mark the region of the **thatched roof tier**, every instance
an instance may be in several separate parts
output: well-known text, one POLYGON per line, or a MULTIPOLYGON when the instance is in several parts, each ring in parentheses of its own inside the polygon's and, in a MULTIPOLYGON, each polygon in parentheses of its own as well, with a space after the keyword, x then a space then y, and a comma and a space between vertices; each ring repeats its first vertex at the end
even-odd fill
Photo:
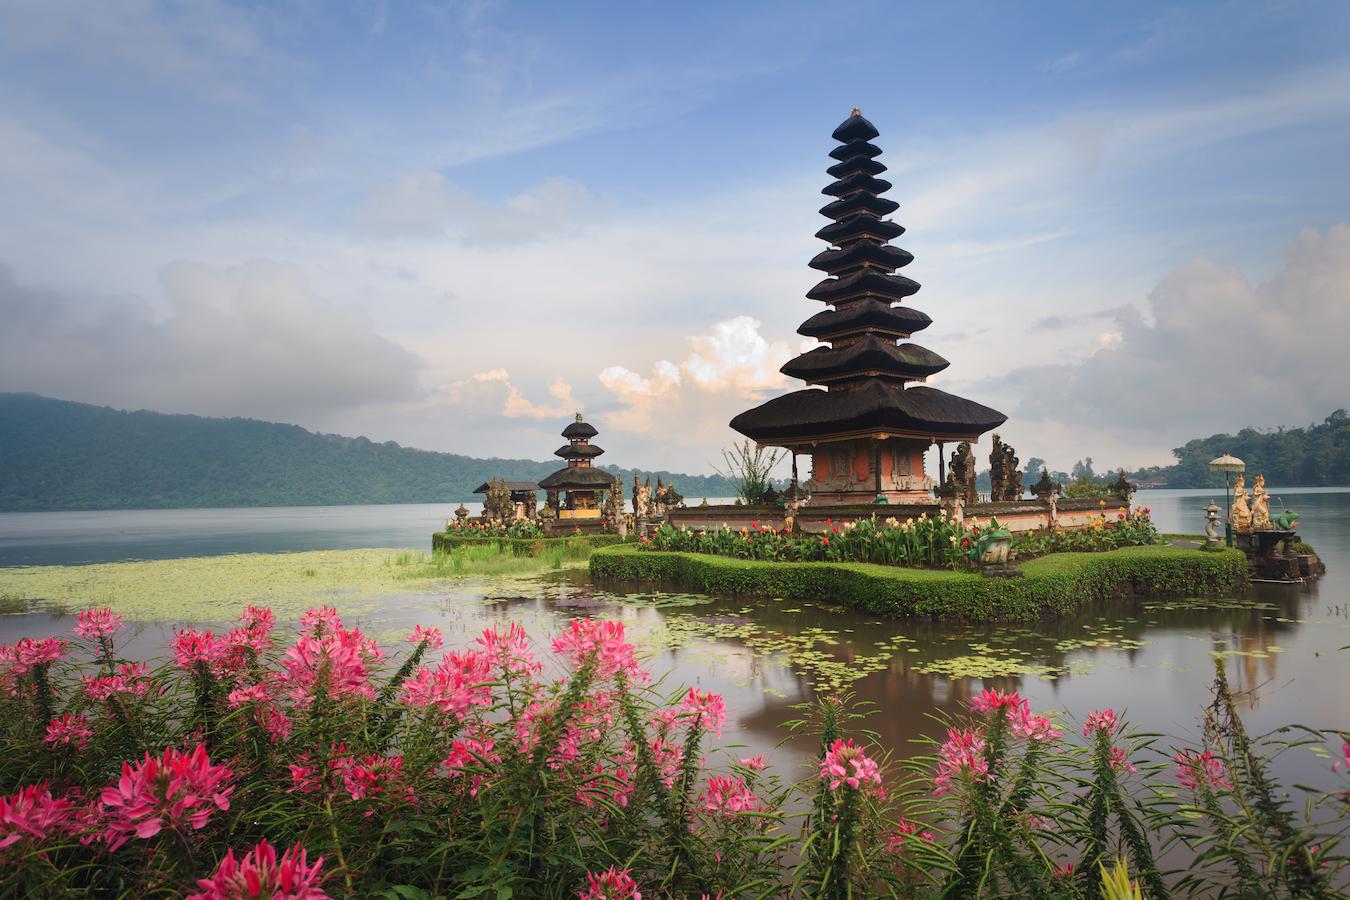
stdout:
POLYGON ((906 381, 922 379, 946 368, 951 364, 939 355, 917 344, 907 343, 897 345, 892 339, 867 334, 859 339, 840 347, 818 347, 791 360, 779 369, 783 374, 812 383, 851 380, 861 377, 887 377, 906 381))
POLYGON ((869 141, 879 136, 879 132, 871 122, 861 115, 860 111, 855 108, 849 117, 832 131, 832 137, 843 144, 856 141, 869 141))
MULTIPOLYGON (((534 492, 538 490, 537 483, 529 481, 506 481, 505 484, 508 490, 514 493, 521 492, 534 492)), ((487 494, 490 488, 490 482, 485 482, 478 487, 472 492, 478 494, 487 494)))
POLYGON ((880 155, 882 151, 879 147, 865 140, 852 141, 834 149, 828 155, 836 160, 845 161, 855 158, 873 158, 880 155))
POLYGON ((780 396, 733 418, 730 427, 756 441, 777 445, 798 444, 882 434, 892 437, 912 437, 924 440, 972 440, 1007 421, 1005 415, 981 404, 926 386, 906 387, 873 381, 849 390, 830 391, 807 389, 780 396))
POLYGON ((832 219, 839 220, 855 215, 866 214, 881 218, 895 211, 900 207, 897 202, 866 193, 858 193, 851 196, 833 201, 827 204, 819 210, 820 214, 832 219))
POLYGON ((823 194, 836 197, 847 197, 862 192, 873 194, 881 194, 893 187, 889 181, 877 178, 866 173, 858 172, 846 178, 839 179, 822 189, 823 194))
POLYGON ((588 439, 597 435, 599 431, 588 423, 582 421, 578 413, 577 420, 566 427, 562 432, 562 436, 570 440, 577 439, 588 439))
POLYGON ((928 327, 932 321, 925 313, 907 306, 892 306, 889 301, 868 297, 841 305, 839 309, 827 309, 812 316, 797 329, 798 334, 823 340, 861 331, 875 331, 905 337, 928 327))
POLYGON ((826 170, 828 174, 837 179, 845 179, 852 175, 860 173, 875 176, 886 171, 887 167, 878 160, 864 156, 855 156, 830 167, 826 170))
POLYGON ((554 455, 566 459, 592 459, 605 453, 598 445, 586 444, 571 444, 565 445, 554 451, 554 455))
POLYGON ((894 221, 880 219, 874 216, 858 215, 824 226, 814 236, 836 246, 843 247, 854 241, 861 239, 870 239, 883 242, 897 238, 906 230, 894 221))
POLYGON ((611 489, 615 475, 602 469, 587 466, 583 467, 568 466, 547 476, 538 483, 538 487, 547 490, 579 490, 611 489))
POLYGON ((865 266, 890 271, 903 267, 913 261, 913 255, 902 249, 873 239, 860 239, 841 249, 829 249, 821 252, 808 263, 810 267, 827 272, 832 275, 840 275, 865 266))
POLYGON ((837 303, 857 297, 870 296, 885 298, 898 301, 917 293, 920 288, 919 283, 905 276, 885 273, 875 269, 864 269, 839 278, 828 278, 819 282, 806 294, 807 298, 829 303, 837 303))

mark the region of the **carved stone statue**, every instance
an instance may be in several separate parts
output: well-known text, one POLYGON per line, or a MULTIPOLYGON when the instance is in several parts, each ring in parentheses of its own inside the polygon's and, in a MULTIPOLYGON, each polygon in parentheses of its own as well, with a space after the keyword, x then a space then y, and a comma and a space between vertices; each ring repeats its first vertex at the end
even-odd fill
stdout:
POLYGON ((1269 510, 1269 497, 1265 485, 1265 479, 1263 474, 1258 474, 1254 479, 1252 492, 1251 519, 1251 530, 1270 530, 1272 526, 1269 510))
POLYGON ((546 497, 545 504, 540 514, 542 518, 550 519, 557 518, 560 507, 559 502, 559 491, 555 489, 548 489, 545 491, 546 497))
POLYGON ((454 515, 459 522, 463 522, 470 516, 470 511, 462 502, 454 511, 454 515))
POLYGON ((994 434, 992 438, 993 445, 989 459, 991 486, 990 498, 992 502, 1016 501, 1020 499, 1022 494, 1021 475, 1017 468, 1019 460, 1011 446, 1003 442, 998 434, 994 434))
POLYGON ((515 518, 513 504, 509 487, 504 479, 495 478, 490 481, 484 504, 484 516, 490 520, 508 522, 515 518))
POLYGON ((605 513, 610 523, 622 538, 627 536, 627 518, 624 506, 624 494, 623 479, 621 474, 616 473, 613 478, 612 485, 606 499, 605 513))
POLYGON ((1058 493, 1059 486, 1051 480, 1047 469, 1042 468, 1040 478, 1030 489, 1031 493, 1043 502, 1048 502, 1051 496, 1058 493))
POLYGON ((1127 480, 1123 469, 1121 469, 1117 480, 1108 486, 1108 490, 1115 496, 1128 502, 1130 501, 1136 488, 1135 485, 1127 480))
POLYGON ((646 478, 645 483, 640 483, 635 476, 633 490, 634 519, 640 521, 653 519, 654 515, 652 505, 650 477, 646 478))
POLYGON ((977 502, 978 497, 975 487, 976 471, 976 461, 970 442, 962 441, 953 453, 950 462, 949 477, 959 488, 965 504, 969 505, 977 502))
POLYGON ((670 511, 683 505, 683 496, 676 491, 672 485, 665 484, 658 475, 657 486, 651 498, 652 514, 654 518, 665 518, 670 511))
POLYGON ((1212 499, 1207 506, 1202 508, 1206 516, 1205 529, 1206 543, 1213 547, 1222 543, 1223 539, 1220 529, 1220 509, 1212 499))
POLYGON ((1240 473, 1236 478, 1230 515, 1230 521, 1235 532, 1244 533, 1251 531, 1252 521, 1252 514, 1248 502, 1248 493, 1245 486, 1245 477, 1240 473))

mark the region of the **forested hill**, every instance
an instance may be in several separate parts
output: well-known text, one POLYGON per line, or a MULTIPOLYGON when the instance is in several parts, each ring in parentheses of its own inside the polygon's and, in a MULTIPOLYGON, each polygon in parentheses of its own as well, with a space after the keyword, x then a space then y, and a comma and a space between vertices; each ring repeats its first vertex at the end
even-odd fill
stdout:
MULTIPOLYGON (((251 420, 122 411, 28 394, 0 393, 0 511, 366 504, 453 502, 476 499, 471 490, 493 477, 535 481, 563 465, 559 460, 485 459, 402 447, 396 443, 313 433, 297 426, 251 420)), ((734 488, 721 478, 642 471, 641 476, 662 477, 691 499, 734 495, 734 488)), ((634 470, 624 469, 629 489, 634 470)))
POLYGON ((1173 451, 1178 463, 1165 467, 1154 467, 1131 473, 1136 480, 1165 482, 1169 488, 1209 487, 1215 483, 1207 462, 1226 453, 1239 457, 1245 462, 1248 477, 1263 472, 1268 483, 1282 487, 1305 486, 1350 486, 1350 417, 1344 409, 1335 411, 1321 423, 1302 428, 1282 428, 1271 430, 1245 428, 1234 434, 1219 434, 1192 440, 1173 451))

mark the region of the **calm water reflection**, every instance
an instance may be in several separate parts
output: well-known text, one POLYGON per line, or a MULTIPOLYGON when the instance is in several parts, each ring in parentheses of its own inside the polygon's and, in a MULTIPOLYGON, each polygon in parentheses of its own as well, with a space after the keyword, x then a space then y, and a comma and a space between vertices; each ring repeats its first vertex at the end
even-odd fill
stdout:
MULTIPOLYGON (((621 618, 646 649, 649 668, 671 686, 696 685, 725 693, 730 716, 725 740, 770 753, 778 766, 790 771, 805 762, 813 747, 806 741, 771 750, 785 735, 779 723, 796 715, 790 707, 822 691, 846 686, 879 709, 868 723, 898 755, 914 752, 913 740, 936 732, 931 713, 955 713, 963 700, 986 686, 1018 689, 1038 711, 1067 709, 1080 717, 1097 708, 1115 706, 1144 728, 1193 739, 1211 679, 1211 652, 1217 645, 1228 650, 1230 679, 1244 692, 1248 727, 1257 734, 1291 722, 1342 727, 1350 726, 1350 703, 1344 690, 1345 654, 1337 649, 1350 643, 1350 492, 1284 493, 1285 503, 1303 515, 1299 530, 1326 560, 1330 574, 1311 586, 1256 585, 1247 597, 1196 604, 1114 601, 1084 608, 1073 615, 1020 628, 881 621, 824 604, 746 601, 648 592, 614 592, 593 587, 581 572, 525 580, 465 583, 448 596, 389 597, 379 614, 361 621, 362 627, 393 643, 415 622, 440 625, 451 643, 463 643, 487 624, 516 619, 541 639, 578 614, 621 618)), ((1198 531, 1211 492, 1149 492, 1140 496, 1165 531, 1198 531)), ((32 613, 0 617, 0 640, 50 633, 68 624, 56 615, 32 613)), ((1303 752, 1279 759, 1283 778, 1325 784, 1326 762, 1303 752)), ((173 621, 140 627, 133 639, 146 654, 159 653, 173 621)))

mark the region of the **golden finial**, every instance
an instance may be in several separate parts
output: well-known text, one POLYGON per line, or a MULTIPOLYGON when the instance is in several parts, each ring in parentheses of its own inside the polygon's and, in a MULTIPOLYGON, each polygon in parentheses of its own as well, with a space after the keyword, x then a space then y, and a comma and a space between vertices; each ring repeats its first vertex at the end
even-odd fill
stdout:
POLYGON ((851 116, 861 116, 860 108, 854 106, 851 111, 851 116))
POLYGON ((583 418, 581 412, 577 411, 575 415, 575 422, 579 423, 583 422, 583 418))

